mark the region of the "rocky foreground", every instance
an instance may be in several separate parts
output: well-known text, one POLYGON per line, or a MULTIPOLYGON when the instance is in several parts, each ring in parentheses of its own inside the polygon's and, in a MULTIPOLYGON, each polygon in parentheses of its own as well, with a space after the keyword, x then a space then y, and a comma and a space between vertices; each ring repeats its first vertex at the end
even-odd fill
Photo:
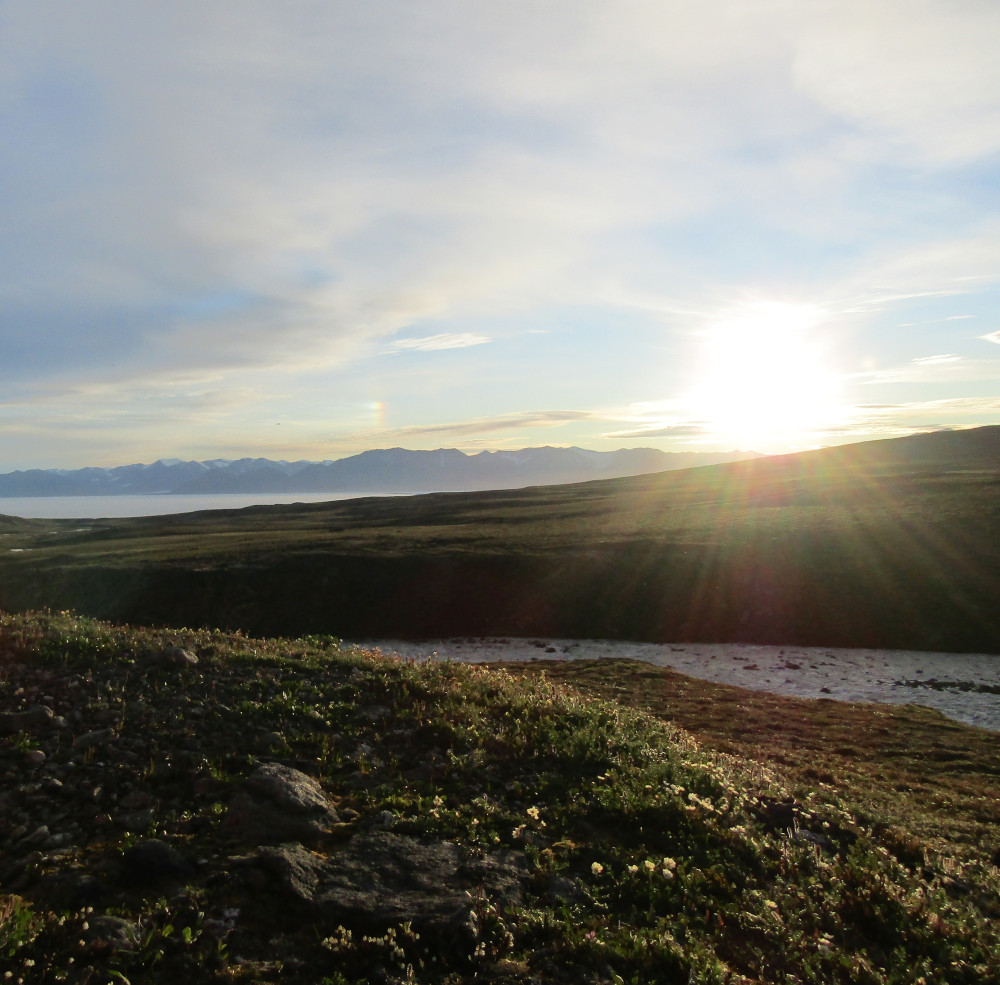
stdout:
POLYGON ((1000 981, 998 871, 990 858, 963 864, 926 850, 912 834, 853 815, 830 788, 792 796, 760 763, 701 752, 689 735, 644 715, 540 681, 516 681, 503 672, 446 664, 419 666, 318 638, 260 641, 230 633, 120 629, 63 614, 0 618, 0 973, 22 982, 824 982, 991 982, 1000 981))

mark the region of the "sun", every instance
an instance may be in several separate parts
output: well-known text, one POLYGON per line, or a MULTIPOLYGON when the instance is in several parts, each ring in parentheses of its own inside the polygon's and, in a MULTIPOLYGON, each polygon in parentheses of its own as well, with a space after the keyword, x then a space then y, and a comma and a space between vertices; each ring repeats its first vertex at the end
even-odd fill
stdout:
POLYGON ((700 364, 686 402, 690 413, 719 441, 740 449, 767 452, 789 451, 818 445, 820 433, 842 422, 844 414, 840 381, 822 329, 828 313, 816 307, 775 302, 757 302, 713 322, 704 333, 700 364))

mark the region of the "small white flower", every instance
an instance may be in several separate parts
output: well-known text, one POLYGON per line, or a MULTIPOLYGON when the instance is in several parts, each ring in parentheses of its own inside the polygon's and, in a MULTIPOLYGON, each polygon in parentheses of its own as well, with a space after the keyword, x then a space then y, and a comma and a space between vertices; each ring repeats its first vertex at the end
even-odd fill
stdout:
POLYGON ((591 868, 591 870, 594 875, 599 875, 605 870, 602 864, 597 862, 593 862, 591 868))

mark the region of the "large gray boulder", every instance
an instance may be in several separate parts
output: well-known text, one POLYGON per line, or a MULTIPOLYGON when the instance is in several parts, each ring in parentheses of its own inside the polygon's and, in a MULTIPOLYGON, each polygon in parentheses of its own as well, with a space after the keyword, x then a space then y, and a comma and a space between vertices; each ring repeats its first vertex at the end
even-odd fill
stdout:
POLYGON ((270 844, 292 841, 312 843, 329 833, 339 822, 339 817, 319 783, 313 778, 289 766, 273 763, 260 766, 234 794, 230 801, 226 822, 231 834, 239 839, 257 844, 270 844))

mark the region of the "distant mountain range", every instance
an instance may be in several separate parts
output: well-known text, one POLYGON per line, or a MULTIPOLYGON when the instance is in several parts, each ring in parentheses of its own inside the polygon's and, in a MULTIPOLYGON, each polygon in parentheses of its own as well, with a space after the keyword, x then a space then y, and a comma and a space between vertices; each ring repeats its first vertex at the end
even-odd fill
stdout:
POLYGON ((755 452, 703 453, 668 453, 648 448, 599 452, 576 448, 541 447, 512 451, 482 452, 471 456, 455 449, 416 451, 399 448, 369 451, 339 460, 319 462, 254 459, 195 461, 168 460, 111 468, 85 468, 74 470, 25 470, 0 475, 0 497, 248 493, 398 493, 483 490, 566 483, 659 472, 761 457, 755 452))

